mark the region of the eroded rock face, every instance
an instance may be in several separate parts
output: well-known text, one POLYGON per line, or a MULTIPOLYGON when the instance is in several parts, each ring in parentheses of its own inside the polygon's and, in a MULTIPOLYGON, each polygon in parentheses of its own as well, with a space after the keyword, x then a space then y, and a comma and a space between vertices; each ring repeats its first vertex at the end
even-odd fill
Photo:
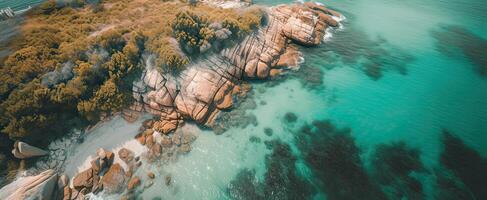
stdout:
POLYGON ((57 184, 58 175, 52 170, 47 170, 35 176, 24 177, 19 179, 0 189, 0 199, 5 200, 31 199, 48 200, 54 198, 53 194, 57 184))
POLYGON ((140 80, 133 85, 133 95, 137 102, 130 109, 136 112, 148 112, 162 117, 155 125, 160 133, 167 134, 173 132, 181 123, 182 119, 190 119, 208 126, 212 125, 221 110, 231 108, 233 104, 233 96, 238 90, 238 86, 243 79, 265 79, 271 76, 277 76, 280 72, 291 69, 300 63, 300 53, 289 45, 291 43, 308 46, 314 46, 320 44, 327 28, 338 26, 336 19, 342 17, 339 13, 317 4, 309 2, 304 4, 284 5, 273 7, 267 10, 267 25, 256 32, 248 36, 236 46, 222 50, 221 54, 199 59, 189 66, 176 77, 158 72, 155 68, 152 60, 148 59, 145 71, 140 80))

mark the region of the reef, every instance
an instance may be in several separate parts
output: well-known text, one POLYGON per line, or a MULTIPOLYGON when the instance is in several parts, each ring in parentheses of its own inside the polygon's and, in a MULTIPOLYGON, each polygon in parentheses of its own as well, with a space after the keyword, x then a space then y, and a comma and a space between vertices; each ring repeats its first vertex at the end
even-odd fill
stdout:
POLYGON ((327 69, 344 66, 356 68, 373 80, 378 80, 382 78, 385 72, 392 71, 406 76, 408 72, 407 68, 409 64, 415 60, 414 56, 404 50, 399 48, 385 39, 379 36, 375 37, 371 36, 361 29, 359 24, 356 24, 353 13, 345 13, 348 19, 343 25, 347 28, 342 29, 338 28, 337 34, 334 34, 332 39, 326 42, 326 45, 316 51, 312 49, 303 49, 306 61, 303 65, 306 70, 313 70, 313 73, 309 73, 303 74, 303 79, 315 80, 316 84, 319 84, 319 76, 316 76, 317 73, 324 73, 318 68, 309 67, 317 65, 313 63, 321 63, 317 66, 323 66, 327 69), (307 52, 313 51, 313 55, 307 52))
POLYGON ((310 199, 315 192, 312 184, 308 181, 303 179, 297 172, 296 165, 297 157, 292 152, 288 144, 286 144, 278 140, 269 141, 274 144, 272 149, 272 153, 266 156, 266 165, 267 171, 264 176, 265 177, 263 182, 259 182, 256 178, 255 171, 253 170, 245 169, 241 170, 234 180, 230 184, 227 190, 231 199, 247 199, 251 200, 270 199, 310 199))
POLYGON ((328 121, 315 121, 310 125, 305 125, 299 130, 295 134, 297 146, 302 153, 304 161, 311 169, 316 178, 317 184, 321 190, 325 192, 327 199, 387 199, 385 195, 374 181, 370 179, 364 167, 360 158, 360 151, 350 134, 351 129, 338 129, 328 121))
POLYGON ((454 25, 443 25, 437 30, 431 32, 432 36, 437 40, 436 49, 440 52, 448 56, 454 56, 459 54, 463 55, 475 66, 474 70, 482 76, 487 76, 487 40, 460 26, 454 25))
POLYGON ((420 159, 420 152, 416 149, 410 148, 403 142, 397 142, 399 143, 385 144, 378 145, 375 150, 372 161, 372 171, 371 176, 381 187, 381 188, 388 197, 388 199, 400 199, 404 198, 411 199, 424 199, 422 184, 419 180, 410 174, 415 173, 419 174, 426 171, 420 159))
POLYGON ((449 169, 454 176, 450 175, 451 179, 444 179, 449 176, 442 175, 438 181, 442 188, 446 186, 453 185, 452 189, 458 191, 451 191, 464 197, 466 192, 470 194, 468 199, 483 199, 487 198, 487 192, 485 189, 487 186, 487 159, 483 157, 477 152, 463 143, 463 141, 448 131, 443 131, 443 138, 444 150, 441 154, 440 159, 441 164, 446 168, 449 169), (459 179, 461 183, 454 181, 459 179), (464 184, 465 187, 461 186, 464 184))

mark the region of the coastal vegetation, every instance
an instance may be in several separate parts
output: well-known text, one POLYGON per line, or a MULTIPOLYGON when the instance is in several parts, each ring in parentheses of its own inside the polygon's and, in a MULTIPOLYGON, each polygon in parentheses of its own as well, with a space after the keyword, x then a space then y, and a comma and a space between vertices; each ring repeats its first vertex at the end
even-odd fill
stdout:
POLYGON ((173 73, 182 69, 196 57, 206 52, 216 51, 225 43, 224 39, 238 39, 251 32, 261 25, 263 13, 259 8, 231 9, 218 8, 199 3, 190 5, 188 2, 151 0, 140 1, 116 0, 90 1, 80 0, 63 3, 50 0, 28 12, 25 21, 19 28, 20 34, 12 39, 6 47, 0 47, 10 50, 10 54, 0 60, 0 126, 2 134, 6 134, 11 139, 19 139, 41 145, 50 137, 61 134, 74 126, 81 126, 97 122, 101 115, 108 115, 120 111, 132 102, 132 82, 139 77, 143 69, 144 54, 156 54, 158 69, 165 73, 173 73))

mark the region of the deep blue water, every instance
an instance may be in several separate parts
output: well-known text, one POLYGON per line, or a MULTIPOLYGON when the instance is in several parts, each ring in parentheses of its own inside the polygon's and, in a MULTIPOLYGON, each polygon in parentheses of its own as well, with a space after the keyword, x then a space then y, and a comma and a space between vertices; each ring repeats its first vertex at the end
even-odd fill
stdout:
MULTIPOLYGON (((343 23, 343 29, 334 31, 334 37, 317 48, 302 49, 306 60, 299 71, 276 83, 254 84, 253 94, 237 110, 240 117, 232 118, 240 123, 249 122, 249 126, 232 128, 222 135, 216 135, 207 130, 193 129, 199 135, 192 152, 175 163, 160 169, 159 174, 172 174, 174 188, 166 188, 161 180, 140 195, 146 199, 161 196, 165 199, 307 199, 487 199, 487 160, 487 13, 487 2, 483 0, 462 1, 458 0, 412 0, 408 1, 390 0, 342 0, 338 1, 319 1, 343 13, 348 18, 343 23)), ((274 5, 291 1, 254 0, 256 4, 274 5)), ((26 7, 13 1, 0 1, 0 7, 7 5, 17 8, 26 7)))

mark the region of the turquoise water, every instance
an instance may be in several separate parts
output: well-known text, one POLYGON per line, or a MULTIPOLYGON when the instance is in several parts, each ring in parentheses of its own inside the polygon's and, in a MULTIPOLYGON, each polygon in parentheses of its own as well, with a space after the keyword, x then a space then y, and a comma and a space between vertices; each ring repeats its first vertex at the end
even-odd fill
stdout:
MULTIPOLYGON (((170 186, 165 186, 163 178, 157 179, 153 186, 137 194, 145 199, 160 197, 167 199, 416 199, 486 199, 487 161, 487 24, 487 2, 483 0, 404 1, 394 0, 342 0, 341 1, 320 1, 342 12, 347 17, 342 30, 335 30, 333 38, 316 48, 302 49, 306 60, 299 71, 272 83, 254 83, 251 96, 228 115, 237 115, 225 125, 236 124, 220 136, 189 124, 188 130, 199 135, 191 153, 166 166, 151 165, 142 167, 156 172, 157 177, 171 176, 173 181, 170 186)), ((254 0, 257 4, 274 5, 293 1, 254 0)), ((2 1, 0 7, 7 5, 2 1)))
POLYGON ((45 0, 1 0, 0 3, 0 9, 6 8, 9 7, 16 11, 28 8, 28 6, 34 6, 44 1, 45 0))
MULTIPOLYGON (((234 118, 226 124, 236 124, 235 120, 245 121, 250 126, 233 128, 218 137, 209 131, 196 131, 200 134, 192 153, 161 170, 161 174, 171 174, 176 182, 174 188, 163 186, 162 195, 159 187, 150 188, 141 194, 145 199, 160 196, 171 199, 225 199, 229 198, 240 199, 484 199, 487 174, 487 83, 486 68, 487 50, 486 1, 425 1, 359 0, 355 1, 329 1, 323 2, 345 14, 347 19, 342 30, 335 30, 333 38, 317 48, 302 49, 306 60, 299 71, 278 83, 254 84, 254 93, 238 114, 246 117, 234 118), (296 115, 295 123, 289 113, 296 115)), ((254 1, 258 4, 275 5, 292 1, 254 1)))

